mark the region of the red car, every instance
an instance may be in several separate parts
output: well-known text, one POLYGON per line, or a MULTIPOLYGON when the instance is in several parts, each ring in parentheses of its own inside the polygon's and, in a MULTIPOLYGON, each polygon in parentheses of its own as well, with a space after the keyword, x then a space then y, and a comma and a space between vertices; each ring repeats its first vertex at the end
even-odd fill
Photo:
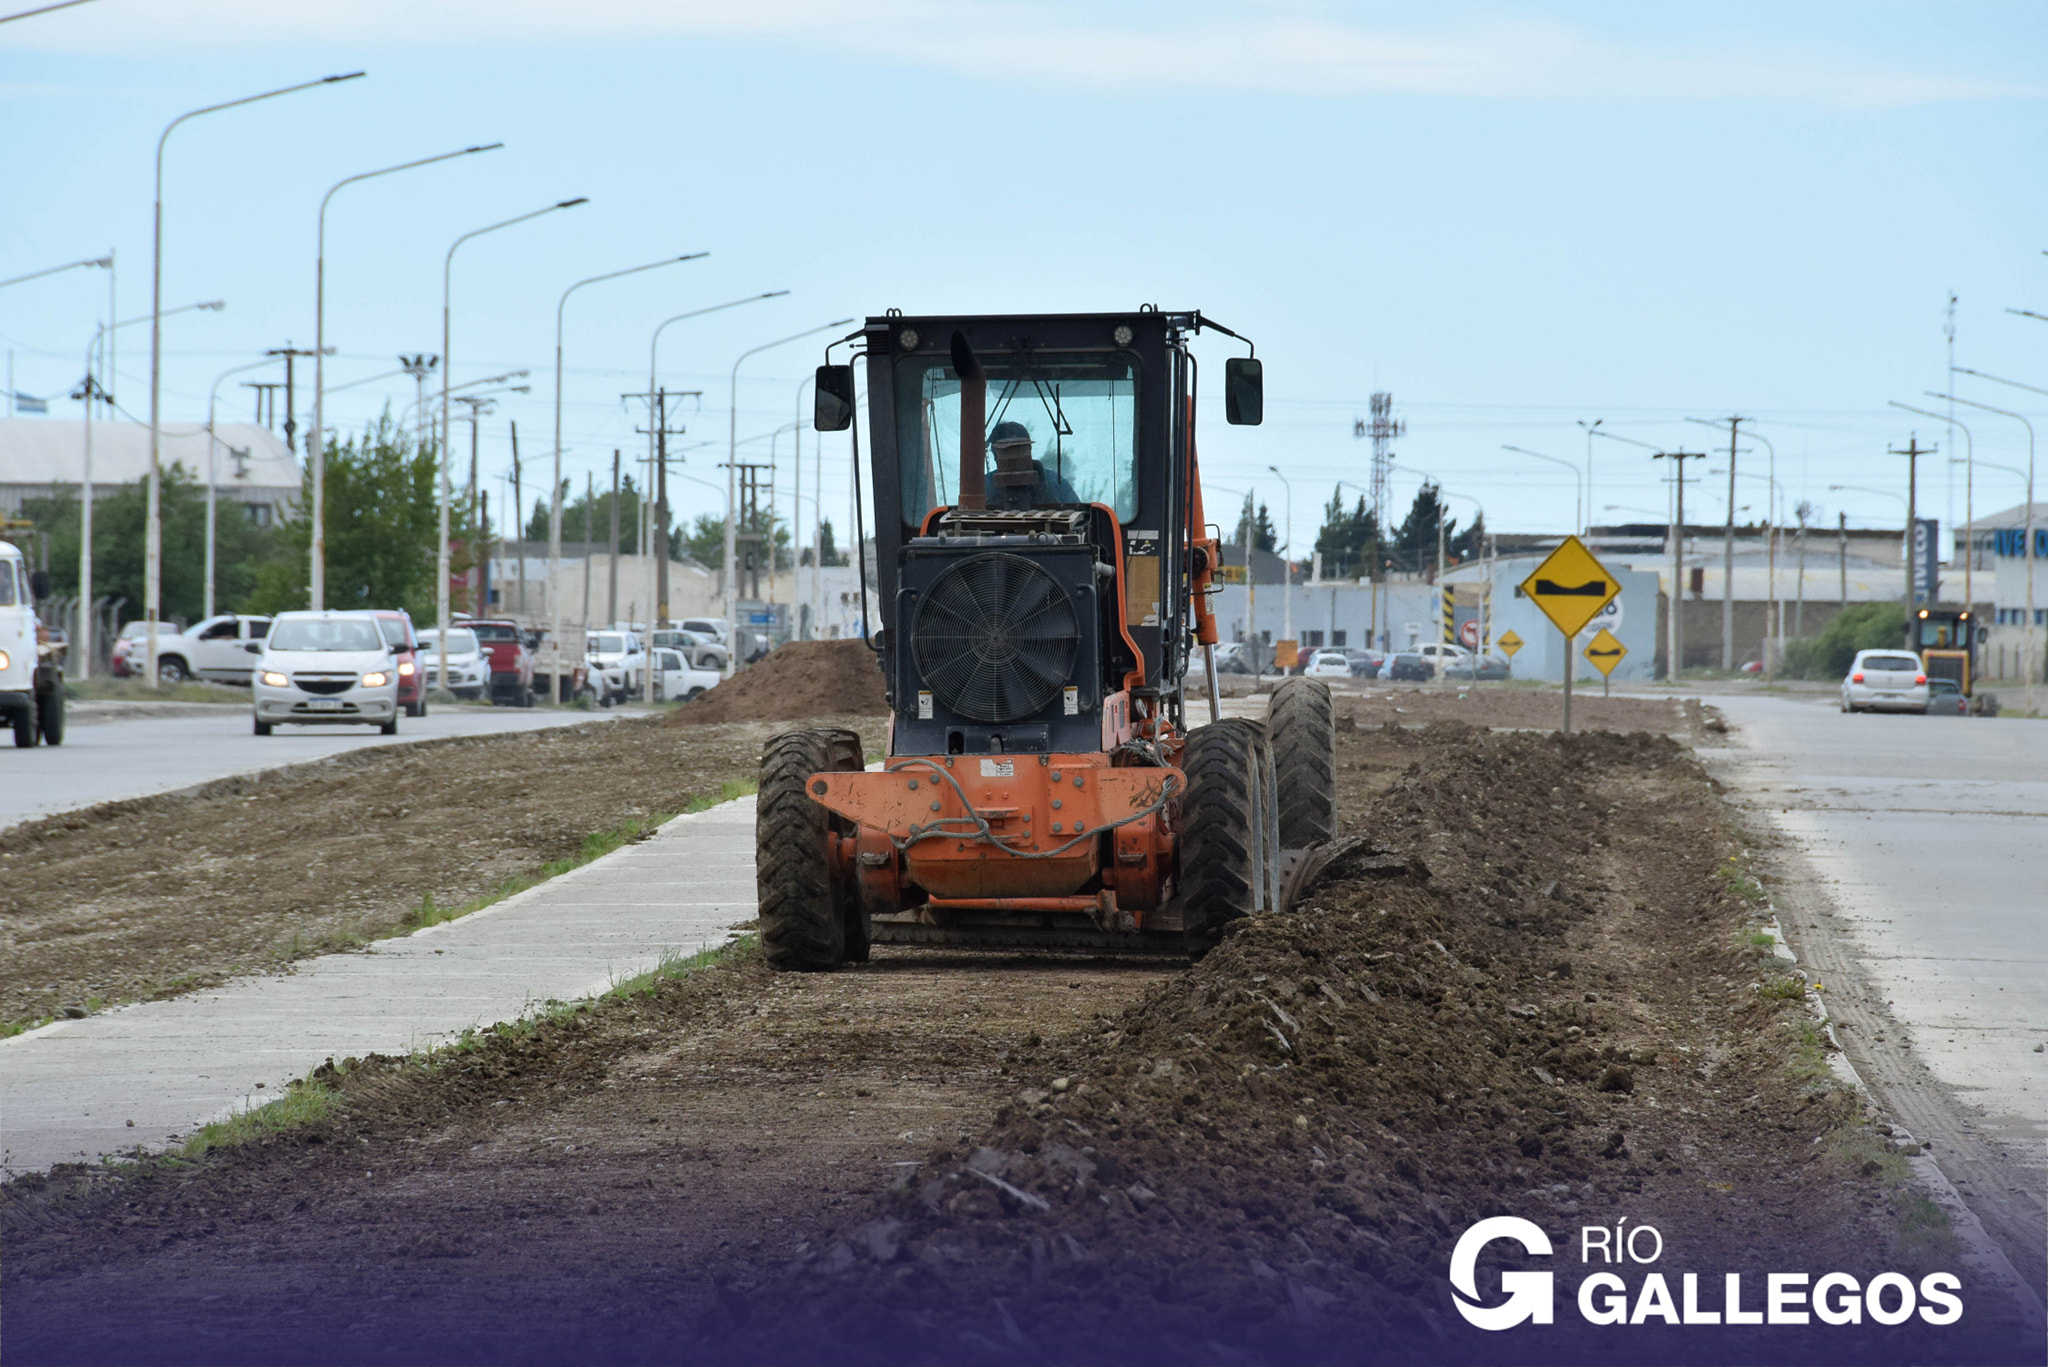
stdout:
POLYGON ((491 702, 530 708, 533 704, 533 681, 534 655, 526 633, 515 621, 480 619, 459 622, 474 633, 484 654, 490 659, 491 675, 488 696, 491 702))
POLYGON ((387 646, 394 649, 394 662, 398 676, 397 701, 407 717, 419 718, 427 716, 427 684, 418 662, 419 644, 409 615, 401 610, 378 610, 373 613, 387 646))

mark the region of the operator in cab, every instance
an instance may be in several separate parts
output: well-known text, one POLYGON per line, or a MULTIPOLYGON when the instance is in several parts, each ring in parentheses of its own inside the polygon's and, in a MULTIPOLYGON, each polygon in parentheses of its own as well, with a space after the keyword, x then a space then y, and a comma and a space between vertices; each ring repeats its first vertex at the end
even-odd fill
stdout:
POLYGON ((991 508, 1014 510, 1082 502, 1077 493, 1061 475, 1033 459, 1031 435, 1024 425, 1011 419, 997 424, 990 436, 989 444, 994 456, 995 468, 989 479, 988 501, 991 508))

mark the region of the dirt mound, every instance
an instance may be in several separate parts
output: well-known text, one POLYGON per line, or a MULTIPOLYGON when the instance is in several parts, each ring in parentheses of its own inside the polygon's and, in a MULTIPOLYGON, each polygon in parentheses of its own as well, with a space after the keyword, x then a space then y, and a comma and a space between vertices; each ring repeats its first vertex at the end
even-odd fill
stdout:
POLYGON ((670 723, 683 725, 751 721, 795 721, 829 715, 883 716, 889 713, 880 669, 866 643, 856 639, 790 642, 671 715, 670 723))

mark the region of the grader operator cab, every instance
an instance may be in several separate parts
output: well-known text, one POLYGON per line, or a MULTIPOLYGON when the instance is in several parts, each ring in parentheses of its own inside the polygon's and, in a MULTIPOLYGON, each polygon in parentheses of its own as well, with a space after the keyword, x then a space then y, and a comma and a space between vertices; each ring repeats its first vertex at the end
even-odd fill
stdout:
MULTIPOLYGON (((821 970, 866 959, 872 942, 1202 954, 1231 920, 1279 906, 1291 862, 1335 834, 1333 712, 1322 683, 1292 678, 1272 695, 1265 721, 1219 718, 1212 651, 1217 637, 1208 599, 1219 544, 1204 518, 1195 439, 1199 367, 1190 345, 1206 329, 1251 344, 1198 313, 870 318, 851 338, 866 369, 879 596, 887 620, 871 635, 892 710, 886 763, 866 772, 857 735, 824 729, 783 733, 765 746, 758 799, 757 850, 760 932, 767 960, 778 969, 821 970), (1192 667, 1208 670, 1206 725, 1190 725, 1184 685, 1192 667)), ((844 430, 855 422, 854 366, 828 363, 816 378, 816 429, 844 430)), ((1261 364, 1247 355, 1224 365, 1225 416, 1235 425, 1262 421, 1261 364)))

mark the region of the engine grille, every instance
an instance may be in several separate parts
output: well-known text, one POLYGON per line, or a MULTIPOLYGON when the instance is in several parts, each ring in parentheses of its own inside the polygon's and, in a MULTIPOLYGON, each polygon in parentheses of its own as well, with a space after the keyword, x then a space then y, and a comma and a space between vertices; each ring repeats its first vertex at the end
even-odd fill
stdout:
POLYGON ((336 695, 347 691, 357 683, 357 675, 330 676, 299 674, 294 676, 294 683, 301 691, 317 695, 336 695))
POLYGON ((1026 557, 1000 552, 966 557, 945 571, 918 602, 912 627, 912 645, 919 672, 936 697, 959 716, 982 722, 1010 722, 1041 712, 1070 681, 1080 641, 1079 622, 1069 595, 1046 569, 1026 557))

